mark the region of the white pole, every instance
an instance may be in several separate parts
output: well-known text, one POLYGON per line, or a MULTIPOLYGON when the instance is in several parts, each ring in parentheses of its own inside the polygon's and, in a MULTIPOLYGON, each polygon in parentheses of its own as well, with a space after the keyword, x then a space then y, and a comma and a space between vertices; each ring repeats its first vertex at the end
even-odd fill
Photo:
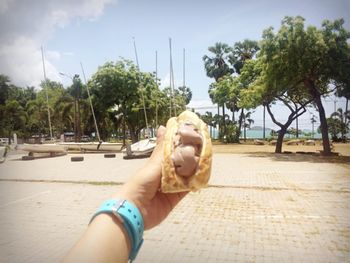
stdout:
POLYGON ((80 63, 81 67, 84 79, 84 80, 86 87, 90 103, 92 113, 94 121, 96 131, 99 143, 101 141, 99 132, 96 119, 93 106, 89 90, 86 79, 84 69, 81 61, 80 63))
POLYGON ((43 65, 44 79, 44 87, 43 87, 45 91, 46 97, 47 106, 48 118, 50 133, 50 139, 53 140, 52 128, 51 123, 51 119, 49 107, 48 94, 47 88, 46 86, 47 82, 45 66, 44 55, 43 47, 41 45, 42 61, 43 65))
MULTIPOLYGON (((147 133, 148 131, 148 122, 146 110, 144 96, 142 86, 143 86, 141 82, 142 82, 141 78, 139 76, 139 80, 141 85, 141 93, 143 105, 145 121, 146 125, 147 133)), ((140 74, 140 69, 139 65, 137 52, 135 39, 133 36, 133 41, 135 54, 137 65, 137 67, 140 74)))

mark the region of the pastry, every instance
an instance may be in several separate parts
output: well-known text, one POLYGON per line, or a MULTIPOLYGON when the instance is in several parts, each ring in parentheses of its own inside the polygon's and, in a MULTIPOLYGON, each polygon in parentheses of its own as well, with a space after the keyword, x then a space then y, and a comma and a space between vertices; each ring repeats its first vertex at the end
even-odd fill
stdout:
POLYGON ((166 127, 166 132, 164 140, 161 187, 161 191, 165 193, 188 191, 195 191, 207 185, 211 173, 212 153, 212 149, 211 140, 208 131, 207 125, 194 113, 190 111, 184 111, 177 117, 173 117, 168 120, 166 127))

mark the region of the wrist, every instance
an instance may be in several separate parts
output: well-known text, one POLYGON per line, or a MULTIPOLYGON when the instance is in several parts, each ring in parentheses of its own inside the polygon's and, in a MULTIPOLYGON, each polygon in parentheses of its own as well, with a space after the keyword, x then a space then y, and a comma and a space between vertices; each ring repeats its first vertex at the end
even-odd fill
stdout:
POLYGON ((126 200, 135 206, 140 212, 143 218, 145 216, 142 202, 139 199, 137 195, 137 191, 132 189, 128 189, 131 187, 128 187, 124 186, 121 190, 112 196, 112 199, 119 200, 126 200))
POLYGON ((135 205, 124 199, 111 199, 106 201, 105 201, 91 219, 90 223, 94 221, 95 218, 101 214, 107 214, 112 215, 114 219, 122 224, 117 226, 123 226, 124 231, 123 234, 127 233, 127 237, 129 238, 129 245, 130 249, 129 258, 131 261, 134 260, 143 242, 144 221, 142 215, 139 210, 135 205))

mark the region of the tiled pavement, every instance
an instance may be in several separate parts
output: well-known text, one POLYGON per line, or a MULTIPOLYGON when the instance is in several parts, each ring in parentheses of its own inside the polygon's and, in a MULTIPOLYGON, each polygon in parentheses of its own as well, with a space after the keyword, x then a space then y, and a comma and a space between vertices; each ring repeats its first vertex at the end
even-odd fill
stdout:
MULTIPOLYGON (((161 225, 145 233, 145 242, 135 262, 329 262, 350 262, 350 164, 321 163, 310 160, 278 160, 274 158, 235 154, 217 154, 214 159, 213 172, 209 188, 188 195, 161 225)), ((143 164, 145 160, 123 161, 118 154, 117 159, 105 159, 99 155, 85 155, 85 161, 81 163, 71 163, 68 156, 24 162, 9 160, 0 166, 0 262, 59 262, 83 231, 91 215, 102 200, 107 198, 120 186, 110 185, 73 184, 69 181, 106 181, 123 182, 134 171, 143 164)))

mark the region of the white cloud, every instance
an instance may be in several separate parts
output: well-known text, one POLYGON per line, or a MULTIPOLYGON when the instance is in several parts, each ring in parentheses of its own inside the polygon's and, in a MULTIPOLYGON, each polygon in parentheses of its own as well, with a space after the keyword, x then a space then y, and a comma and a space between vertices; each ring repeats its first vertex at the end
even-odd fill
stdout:
POLYGON ((11 1, 12 2, 14 1, 12 0, 4 0, 0 1, 0 14, 1 14, 5 13, 8 9, 11 1))
MULTIPOLYGON (((63 28, 74 21, 87 20, 94 20, 101 16, 106 5, 116 1, 114 0, 53 0, 49 1, 45 0, 35 1, 30 3, 20 0, 1 0, 0 5, 0 74, 4 74, 9 76, 14 84, 22 86, 31 85, 37 86, 43 78, 43 71, 40 46, 46 43, 57 27, 63 28)), ((45 61, 47 77, 53 80, 60 80, 58 72, 53 63, 59 60, 62 55, 59 51, 45 50, 45 61)))

